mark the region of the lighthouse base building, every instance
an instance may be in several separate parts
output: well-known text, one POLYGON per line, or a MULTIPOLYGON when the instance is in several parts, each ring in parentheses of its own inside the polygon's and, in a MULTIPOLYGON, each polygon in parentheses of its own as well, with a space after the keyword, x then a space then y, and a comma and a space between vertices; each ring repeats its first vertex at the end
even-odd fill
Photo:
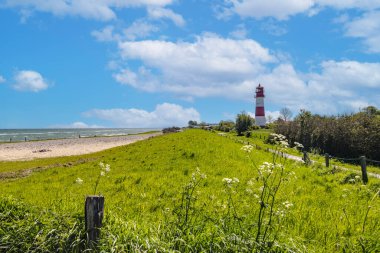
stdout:
POLYGON ((263 127, 266 125, 265 111, 264 106, 264 87, 259 84, 256 88, 255 96, 256 102, 255 117, 256 125, 263 127))

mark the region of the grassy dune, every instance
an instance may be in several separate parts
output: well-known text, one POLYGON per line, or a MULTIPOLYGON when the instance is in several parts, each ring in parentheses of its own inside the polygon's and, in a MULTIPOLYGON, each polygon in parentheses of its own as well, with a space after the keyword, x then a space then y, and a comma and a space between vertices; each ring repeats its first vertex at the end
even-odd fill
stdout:
POLYGON ((105 217, 99 249, 108 252, 170 251, 189 252, 250 252, 254 251, 303 252, 375 252, 380 250, 380 202, 379 195, 380 181, 371 178, 369 184, 364 186, 350 172, 338 171, 332 172, 321 166, 309 167, 289 161, 276 160, 276 163, 285 163, 284 175, 275 170, 266 183, 269 195, 265 204, 259 202, 264 182, 258 166, 266 161, 273 162, 273 155, 262 150, 252 150, 251 154, 241 150, 241 144, 213 133, 200 130, 188 130, 181 133, 165 135, 90 155, 23 162, 11 162, 0 164, 0 172, 23 171, 32 167, 45 167, 27 174, 0 180, 0 251, 15 252, 83 251, 86 247, 83 214, 84 197, 88 194, 94 194, 94 187, 100 172, 99 162, 109 164, 112 170, 101 178, 96 193, 105 196, 105 217), (277 194, 268 185, 282 178, 277 194), (258 233, 259 228, 267 231, 266 240, 263 233, 258 233), (76 183, 76 178, 82 178, 83 184, 76 183), (266 204, 272 201, 272 193, 274 202, 272 206, 266 204), (226 179, 238 178, 230 183, 226 179), (260 225, 257 217, 263 217, 260 225))

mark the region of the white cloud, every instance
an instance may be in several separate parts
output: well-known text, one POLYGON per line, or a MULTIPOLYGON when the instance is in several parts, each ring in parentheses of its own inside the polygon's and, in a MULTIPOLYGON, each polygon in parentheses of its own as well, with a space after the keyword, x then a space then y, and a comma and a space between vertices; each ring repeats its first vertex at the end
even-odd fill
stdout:
POLYGON ((147 37, 153 33, 158 31, 159 29, 158 27, 143 20, 137 20, 128 27, 122 31, 116 32, 114 26, 107 26, 100 30, 95 30, 91 32, 91 35, 101 42, 119 42, 123 40, 134 40, 139 38, 143 38, 147 37))
POLYGON ((132 23, 132 25, 125 29, 124 28, 123 35, 129 40, 134 40, 138 38, 144 38, 159 30, 158 27, 155 26, 147 22, 142 20, 139 20, 132 23))
POLYGON ((247 38, 248 31, 247 30, 244 24, 241 24, 237 26, 235 30, 230 33, 231 36, 236 39, 243 39, 247 38))
POLYGON ((259 82, 265 86, 268 103, 282 107, 288 107, 295 112, 302 108, 308 108, 323 114, 335 113, 347 108, 352 109, 358 104, 349 101, 366 101, 371 104, 379 105, 375 96, 379 93, 380 85, 380 63, 375 63, 351 61, 325 61, 320 64, 319 70, 305 73, 298 72, 291 63, 272 54, 265 48, 253 40, 248 39, 242 40, 225 39, 211 34, 207 34, 198 37, 194 42, 172 42, 152 40, 119 42, 121 61, 128 65, 128 60, 138 60, 142 63, 137 69, 125 68, 114 74, 115 80, 122 84, 128 85, 138 89, 150 92, 165 92, 172 93, 179 97, 221 97, 240 100, 252 101, 254 89, 259 82), (360 98, 357 94, 362 94, 360 98))
POLYGON ((185 25, 185 21, 182 16, 176 13, 169 9, 160 7, 151 7, 149 8, 148 9, 148 14, 151 18, 155 19, 159 19, 166 18, 170 20, 176 24, 178 26, 182 27, 185 25))
POLYGON ((270 20, 263 23, 260 28, 270 34, 276 36, 281 36, 287 33, 287 29, 283 26, 279 24, 277 24, 271 20, 270 20))
POLYGON ((72 122, 74 123, 63 125, 58 125, 50 126, 53 128, 104 128, 103 126, 95 125, 89 125, 83 122, 72 122))
POLYGON ((234 0, 232 1, 233 5, 232 10, 238 14, 243 17, 252 17, 260 19, 266 17, 274 17, 280 20, 286 20, 289 16, 304 12, 310 9, 314 4, 312 0, 289 0, 285 1, 281 0, 270 0, 272 1, 264 0, 244 0, 240 1, 234 0))
POLYGON ((346 36, 363 39, 365 44, 367 48, 366 52, 367 51, 375 53, 380 53, 380 11, 375 11, 366 13, 362 16, 354 20, 350 21, 346 21, 345 28, 346 32, 345 33, 346 36))
POLYGON ((184 108, 179 105, 167 103, 163 103, 156 106, 155 111, 149 112, 144 110, 132 108, 130 109, 95 109, 85 113, 85 115, 89 117, 93 117, 112 122, 116 127, 125 127, 132 128, 136 127, 143 128, 152 128, 176 126, 186 126, 189 120, 193 120, 200 121, 200 114, 193 108, 184 108))
POLYGON ((174 0, 127 0, 129 1, 121 0, 5 0, 0 6, 11 8, 19 8, 21 14, 25 13, 29 16, 32 11, 47 12, 57 16, 65 16, 69 15, 74 16, 79 16, 85 18, 105 21, 115 19, 116 15, 114 9, 133 7, 162 7, 171 4, 174 0))
POLYGON ((241 40, 225 39, 211 34, 207 34, 196 38, 196 42, 176 42, 178 43, 154 40, 156 41, 149 40, 132 42, 130 41, 119 43, 120 52, 123 60, 126 61, 133 59, 140 60, 145 64, 136 72, 126 69, 115 75, 116 80, 120 82, 143 90, 154 91, 168 91, 176 93, 185 93, 189 95, 201 96, 218 95, 222 92, 225 86, 235 85, 244 81, 266 70, 264 64, 276 62, 276 58, 270 54, 268 49, 264 48, 260 44, 253 40, 241 40), (157 74, 152 73, 159 73, 160 78, 157 78, 157 74))
POLYGON ((346 110, 359 110, 358 104, 363 105, 363 100, 368 104, 380 105, 376 97, 380 89, 380 63, 364 63, 353 61, 344 61, 340 62, 332 61, 326 61, 321 63, 321 72, 297 73, 291 64, 282 64, 273 69, 271 73, 257 77, 265 86, 268 103, 276 103, 283 107, 287 106, 295 112, 301 108, 305 108, 323 114, 331 114, 346 110))
POLYGON ((280 112, 278 111, 272 111, 266 110, 265 112, 266 118, 268 123, 270 123, 276 120, 280 117, 280 112))
POLYGON ((372 10, 380 7, 380 0, 315 0, 314 2, 319 5, 322 6, 326 6, 342 10, 343 9, 352 9, 356 8, 357 9, 368 10, 372 10))
POLYGON ((249 17, 259 19, 267 17, 273 17, 279 20, 286 20, 291 16, 303 13, 312 16, 318 13, 322 9, 327 7, 340 10, 349 9, 374 10, 380 7, 380 0, 286 0, 288 1, 280 0, 274 0, 270 1, 264 0, 230 0, 225 2, 230 6, 223 9, 221 15, 232 13, 236 13, 242 17, 249 17))
POLYGON ((49 85, 48 85, 47 81, 43 78, 41 74, 35 71, 29 70, 23 70, 17 72, 14 77, 15 83, 13 84, 13 88, 20 91, 27 91, 38 92, 42 90, 47 89, 49 85))
POLYGON ((4 77, 0 75, 0 83, 4 83, 6 80, 4 77))
POLYGON ((98 41, 104 42, 115 41, 119 40, 119 36, 120 35, 114 34, 114 27, 112 26, 107 26, 100 30, 95 30, 91 32, 91 35, 95 37, 98 41))

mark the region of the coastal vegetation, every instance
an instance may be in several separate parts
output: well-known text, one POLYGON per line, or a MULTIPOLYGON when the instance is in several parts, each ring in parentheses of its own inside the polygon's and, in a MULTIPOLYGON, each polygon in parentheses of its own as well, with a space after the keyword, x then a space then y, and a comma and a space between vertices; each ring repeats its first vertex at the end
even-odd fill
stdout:
POLYGON ((297 115, 293 121, 289 121, 279 120, 275 126, 275 132, 286 136, 291 143, 296 142, 302 143, 307 151, 313 151, 321 154, 328 153, 334 156, 345 158, 356 158, 364 154, 368 158, 380 161, 380 110, 372 106, 370 106, 357 113, 348 115, 330 116, 322 116, 303 110, 297 115))
MULTIPOLYGON (((107 252, 266 252, 377 252, 380 248, 379 214, 380 208, 379 190, 380 180, 371 178, 367 185, 362 185, 359 173, 323 167, 317 164, 310 166, 284 159, 262 149, 256 149, 250 145, 243 145, 234 138, 256 141, 263 145, 264 133, 268 136, 268 131, 253 131, 250 137, 227 138, 211 131, 192 129, 183 132, 159 136, 143 141, 85 156, 63 158, 35 160, 33 166, 46 166, 44 170, 34 171, 23 177, 0 180, 0 251, 11 252, 82 252, 88 248, 84 227, 83 208, 85 195, 95 192, 105 197, 104 224, 97 250, 107 252), (99 165, 109 169, 99 178, 99 165)), ((12 163, 16 171, 25 171, 32 161, 7 163, 7 172, 12 172, 12 163)), ((280 150, 282 145, 274 144, 271 148, 280 150)))

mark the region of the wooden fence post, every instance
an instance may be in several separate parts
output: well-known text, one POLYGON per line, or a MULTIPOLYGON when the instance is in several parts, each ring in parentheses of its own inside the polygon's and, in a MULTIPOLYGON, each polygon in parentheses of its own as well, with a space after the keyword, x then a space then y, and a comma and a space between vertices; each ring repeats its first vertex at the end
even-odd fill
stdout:
POLYGON ((328 153, 325 153, 325 161, 326 167, 329 167, 329 158, 330 158, 328 153))
POLYGON ((96 243, 100 237, 100 229, 102 226, 102 222, 104 214, 104 196, 99 196, 91 195, 86 197, 85 206, 85 225, 87 234, 87 238, 89 243, 95 242, 96 243))
POLYGON ((360 156, 361 169, 362 173, 362 180, 364 184, 367 184, 368 182, 368 177, 366 169, 366 157, 364 156, 360 156))
POLYGON ((303 151, 303 160, 305 164, 309 164, 309 160, 308 162, 309 159, 306 151, 303 151))

